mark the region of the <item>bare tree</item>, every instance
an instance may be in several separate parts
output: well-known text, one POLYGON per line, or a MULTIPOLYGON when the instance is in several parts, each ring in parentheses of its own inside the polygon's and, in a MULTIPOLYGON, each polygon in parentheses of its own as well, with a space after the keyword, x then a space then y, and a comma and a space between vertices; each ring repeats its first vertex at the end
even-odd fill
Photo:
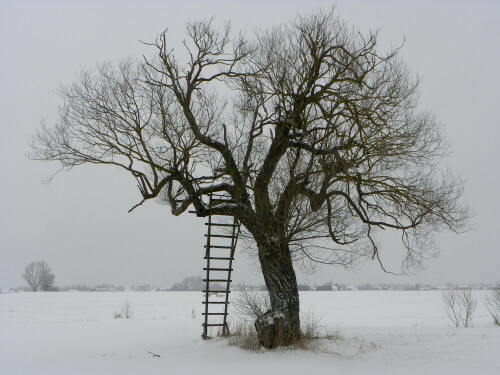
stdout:
POLYGON ((46 291, 53 285, 55 277, 51 272, 50 267, 43 261, 39 261, 35 262, 32 262, 26 266, 24 274, 22 275, 23 279, 27 282, 32 291, 36 292, 39 288, 46 291))
POLYGON ((472 316, 476 309, 477 305, 477 300, 474 295, 472 289, 468 288, 460 288, 443 292, 442 297, 444 305, 444 312, 457 328, 461 322, 464 327, 469 327, 472 322, 472 316))
POLYGON ((457 328, 461 321, 461 311, 457 291, 453 289, 442 292, 442 298, 444 306, 443 310, 447 316, 457 328))
POLYGON ((270 297, 271 309, 259 325, 272 327, 279 323, 285 346, 300 338, 299 301, 294 262, 319 262, 349 267, 364 259, 373 258, 383 267, 376 231, 388 229, 400 232, 404 254, 403 270, 420 267, 424 259, 436 254, 432 234, 444 229, 458 232, 466 229, 469 212, 461 202, 463 182, 449 172, 438 168, 447 148, 434 114, 417 111, 417 81, 398 56, 399 48, 384 54, 377 50, 377 33, 361 34, 341 21, 331 12, 320 11, 247 37, 232 33, 229 24, 219 30, 212 21, 188 23, 185 60, 178 59, 171 48, 165 31, 151 44, 157 55, 140 61, 124 60, 116 67, 108 63, 99 65, 94 72, 82 71, 77 82, 58 91, 64 102, 54 127, 43 126, 33 139, 31 158, 39 160, 59 160, 66 169, 86 163, 111 165, 124 169, 136 179, 142 200, 129 211, 153 198, 169 204, 174 215, 181 215, 191 204, 200 218, 214 214, 232 216, 241 222, 246 234, 256 245, 258 258, 270 297), (208 206, 206 196, 220 191, 230 196, 234 202, 208 206))
POLYGON ((499 284, 496 288, 490 291, 486 294, 485 301, 486 306, 488 310, 492 316, 496 325, 500 325, 500 286, 499 284))
POLYGON ((40 282, 40 289, 44 290, 45 291, 49 290, 54 284, 55 279, 55 275, 50 273, 50 266, 47 271, 42 275, 40 282))
POLYGON ((461 322, 464 327, 469 327, 472 322, 472 316, 476 309, 477 305, 477 300, 473 294, 472 289, 468 288, 462 288, 458 290, 458 300, 460 305, 461 315, 461 322))

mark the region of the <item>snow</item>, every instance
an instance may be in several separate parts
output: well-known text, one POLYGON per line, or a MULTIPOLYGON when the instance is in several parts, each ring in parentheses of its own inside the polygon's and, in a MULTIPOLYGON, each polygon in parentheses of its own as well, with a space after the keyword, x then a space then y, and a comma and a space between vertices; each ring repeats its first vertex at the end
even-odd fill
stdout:
POLYGON ((453 328, 441 309, 441 295, 439 291, 407 292, 383 291, 355 291, 351 292, 301 292, 301 308, 303 312, 313 311, 332 335, 331 339, 316 340, 308 350, 281 349, 272 351, 248 351, 229 346, 225 339, 201 340, 202 306, 202 292, 138 292, 18 293, 0 294, 0 374, 236 374, 302 374, 306 373, 331 374, 339 373, 362 374, 500 374, 500 327, 494 326, 484 304, 484 292, 477 291, 478 307, 474 316, 472 328, 453 328), (126 301, 130 302, 133 319, 113 319, 114 315, 126 301), (159 354, 159 359, 147 352, 159 354))

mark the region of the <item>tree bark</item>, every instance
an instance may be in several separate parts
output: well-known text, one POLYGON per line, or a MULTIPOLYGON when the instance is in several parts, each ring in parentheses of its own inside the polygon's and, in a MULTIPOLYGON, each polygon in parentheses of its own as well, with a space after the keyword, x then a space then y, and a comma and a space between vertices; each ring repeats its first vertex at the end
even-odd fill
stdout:
POLYGON ((299 300, 298 288, 290 252, 287 245, 280 246, 273 238, 258 242, 259 258, 263 275, 270 298, 271 306, 271 310, 267 311, 264 315, 256 320, 255 325, 260 343, 266 348, 274 348, 278 346, 287 346, 299 340, 301 335, 300 333, 299 300))

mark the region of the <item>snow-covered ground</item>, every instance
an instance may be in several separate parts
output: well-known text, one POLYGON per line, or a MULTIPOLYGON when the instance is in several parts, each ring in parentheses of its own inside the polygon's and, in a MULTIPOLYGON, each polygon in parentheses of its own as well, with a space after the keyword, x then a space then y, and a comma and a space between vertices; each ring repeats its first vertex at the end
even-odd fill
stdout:
POLYGON ((476 292, 478 307, 474 316, 472 328, 453 328, 443 313, 440 292, 357 291, 353 292, 301 292, 302 311, 313 310, 330 332, 335 332, 335 339, 317 341, 307 350, 248 351, 230 346, 225 339, 201 340, 202 306, 202 294, 193 292, 34 293, 0 294, 0 374, 121 374, 219 374, 400 374, 500 374, 500 327, 494 326, 484 306, 484 292, 476 292), (114 319, 113 315, 128 299, 133 313, 133 319, 114 319), (147 352, 157 353, 161 357, 154 357, 147 352))

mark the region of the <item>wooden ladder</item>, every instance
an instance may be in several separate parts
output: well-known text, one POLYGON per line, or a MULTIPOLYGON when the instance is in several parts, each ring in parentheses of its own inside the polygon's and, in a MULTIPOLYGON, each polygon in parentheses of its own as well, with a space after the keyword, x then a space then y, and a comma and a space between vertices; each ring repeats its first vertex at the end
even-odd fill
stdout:
MULTIPOLYGON (((232 265, 237 241, 240 231, 240 223, 234 218, 229 222, 225 222, 221 219, 216 220, 214 215, 210 215, 206 223, 207 229, 205 250, 206 267, 202 270, 206 271, 204 297, 204 318, 202 339, 209 339, 209 327, 222 327, 222 335, 225 336, 229 335, 229 329, 227 320, 231 279, 232 265), (213 283, 223 283, 225 290, 215 290, 213 283), (222 294, 223 299, 214 300, 209 297, 217 297, 222 294), (218 318, 214 323, 214 318, 218 318)), ((230 197, 222 194, 211 194, 209 197, 209 207, 220 204, 233 202, 230 197)))

